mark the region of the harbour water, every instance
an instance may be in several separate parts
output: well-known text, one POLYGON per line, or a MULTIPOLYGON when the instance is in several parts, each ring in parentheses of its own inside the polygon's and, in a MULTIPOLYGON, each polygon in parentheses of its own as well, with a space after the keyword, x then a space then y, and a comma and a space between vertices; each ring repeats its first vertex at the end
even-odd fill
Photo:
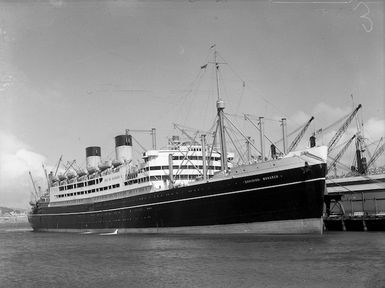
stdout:
POLYGON ((27 223, 0 224, 0 287, 164 287, 358 287, 385 287, 385 232, 328 232, 323 235, 306 236, 302 235, 279 236, 273 235, 114 235, 107 236, 92 234, 32 233, 27 223))

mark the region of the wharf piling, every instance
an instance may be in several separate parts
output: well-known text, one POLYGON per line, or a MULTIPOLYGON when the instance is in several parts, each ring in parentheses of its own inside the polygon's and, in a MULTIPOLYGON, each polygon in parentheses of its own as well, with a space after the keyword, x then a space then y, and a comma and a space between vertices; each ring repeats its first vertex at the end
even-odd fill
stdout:
MULTIPOLYGON (((365 211, 365 207, 364 202, 365 202, 365 198, 360 199, 361 201, 360 205, 363 211, 358 211, 350 210, 347 213, 344 207, 342 197, 344 196, 340 194, 329 194, 324 197, 325 206, 324 221, 324 226, 326 231, 385 231, 385 213, 374 211, 365 211)), ((352 204, 350 208, 354 206, 352 204)))

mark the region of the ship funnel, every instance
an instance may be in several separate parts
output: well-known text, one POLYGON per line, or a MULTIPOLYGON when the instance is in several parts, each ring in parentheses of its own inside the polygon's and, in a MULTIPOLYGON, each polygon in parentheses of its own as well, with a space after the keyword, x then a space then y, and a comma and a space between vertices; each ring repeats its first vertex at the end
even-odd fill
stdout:
POLYGON ((179 136, 175 135, 173 136, 172 137, 172 143, 175 144, 179 145, 180 144, 180 140, 179 136))
POLYGON ((101 162, 101 148, 97 146, 86 147, 86 163, 87 171, 90 173, 92 173, 98 170, 98 166, 101 162))
POLYGON ((272 159, 277 159, 277 155, 276 146, 273 144, 271 144, 271 155, 272 159))
POLYGON ((119 135, 115 137, 115 146, 116 158, 117 162, 121 163, 128 162, 132 160, 132 136, 130 135, 119 135))
POLYGON ((316 146, 316 138, 313 134, 310 138, 310 146, 311 148, 316 146))

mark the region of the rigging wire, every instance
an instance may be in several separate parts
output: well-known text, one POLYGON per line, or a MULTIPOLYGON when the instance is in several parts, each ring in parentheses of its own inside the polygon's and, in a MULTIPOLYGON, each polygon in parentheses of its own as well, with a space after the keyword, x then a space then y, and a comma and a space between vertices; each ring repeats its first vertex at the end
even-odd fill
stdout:
MULTIPOLYGON (((191 88, 185 96, 184 96, 182 101, 181 102, 181 106, 190 107, 192 106, 192 104, 188 105, 184 105, 186 101, 187 100, 191 100, 191 102, 193 102, 197 93, 197 88, 198 88, 203 77, 206 73, 205 69, 202 73, 202 71, 199 71, 199 76, 196 82, 194 87, 191 88), (189 97, 191 95, 194 97, 189 97)), ((192 109, 187 109, 187 111, 185 114, 184 121, 185 123, 187 119, 191 110, 192 109)))
POLYGON ((196 133, 205 133, 209 134, 212 133, 212 128, 211 128, 207 130, 202 130, 194 128, 184 125, 176 123, 172 123, 174 128, 174 130, 178 127, 183 129, 184 130, 196 133))
MULTIPOLYGON (((229 130, 231 130, 232 131, 234 136, 232 136, 236 138, 236 141, 232 141, 235 142, 237 144, 239 144, 243 151, 242 151, 244 156, 245 155, 247 154, 247 150, 245 144, 250 141, 243 136, 231 126, 229 126, 229 130)), ((239 122, 235 121, 237 120, 235 119, 234 118, 235 122, 234 126, 238 126, 239 128, 239 122)))
MULTIPOLYGON (((272 103, 264 97, 260 95, 257 97, 261 98, 264 102, 268 104, 278 112, 279 112, 279 114, 284 116, 287 120, 288 119, 290 118, 283 112, 279 109, 272 103)), ((248 83, 248 88, 249 88, 258 94, 255 95, 258 95, 259 93, 258 89, 257 89, 251 85, 249 84, 248 83)))
POLYGON ((331 128, 344 120, 348 117, 350 116, 351 112, 349 112, 349 113, 345 115, 339 119, 329 125, 325 128, 323 128, 316 131, 320 133, 316 133, 318 134, 323 134, 323 133, 331 128))
POLYGON ((247 159, 247 149, 245 144, 249 141, 247 140, 245 140, 241 135, 239 138, 239 134, 232 126, 228 126, 227 129, 228 129, 227 133, 232 133, 232 137, 230 136, 232 139, 232 144, 236 146, 238 148, 235 148, 240 155, 240 156, 237 162, 239 163, 239 160, 242 160, 242 163, 246 163, 244 159, 247 159), (235 141, 234 139, 235 137, 235 141))
POLYGON ((222 64, 226 64, 234 74, 240 81, 244 82, 243 78, 238 74, 235 70, 218 51, 217 54, 218 58, 220 58, 224 63, 222 64))
POLYGON ((224 83, 224 75, 223 77, 222 72, 218 67, 218 76, 219 86, 218 86, 220 90, 221 96, 221 98, 227 102, 228 100, 228 96, 226 88, 227 87, 223 84, 221 83, 224 83))
POLYGON ((214 135, 213 140, 211 147, 210 153, 209 154, 209 158, 208 165, 210 168, 211 163, 212 155, 214 147, 216 143, 216 140, 218 132, 218 128, 219 126, 217 122, 215 133, 212 135, 214 135))
MULTIPOLYGON (((236 127, 228 117, 225 114, 223 115, 226 120, 236 129, 238 133, 242 135, 245 138, 243 139, 247 139, 247 137, 236 127)), ((255 146, 254 144, 250 143, 251 146, 259 153, 261 153, 255 146)))
MULTIPOLYGON (((193 101, 195 97, 188 97, 192 95, 196 95, 197 89, 200 85, 200 83, 203 77, 206 73, 207 69, 203 68, 205 65, 202 66, 201 66, 197 74, 191 83, 190 82, 189 88, 186 93, 180 96, 179 99, 178 103, 172 107, 170 107, 170 110, 178 109, 181 105, 182 106, 188 107, 192 105, 185 105, 185 103, 189 98, 192 102, 193 101)), ((211 48, 207 49, 209 50, 207 54, 206 55, 205 62, 206 64, 211 54, 211 48)), ((188 117, 190 110, 189 108, 187 112, 188 113, 184 113, 184 123, 188 117)))
POLYGON ((188 156, 188 152, 189 152, 191 147, 196 143, 196 138, 199 133, 197 130, 192 140, 189 144, 188 149, 185 151, 180 150, 180 148, 178 148, 178 150, 181 154, 182 152, 183 158, 181 164, 178 169, 176 173, 176 176, 179 176, 180 174, 184 169, 182 168, 182 164, 184 164, 185 159, 187 164, 189 162, 197 170, 200 175, 201 176, 202 176, 202 172, 198 168, 191 160, 188 156))
POLYGON ((224 58, 219 52, 217 52, 217 56, 222 60, 236 77, 241 81, 242 85, 242 89, 240 94, 240 98, 239 100, 235 111, 238 112, 244 95, 246 86, 246 82, 235 70, 224 58))
MULTIPOLYGON (((210 103, 210 99, 214 99, 213 93, 214 95, 213 81, 210 81, 209 93, 206 94, 206 98, 205 102, 208 103, 210 103)), ((204 105, 204 113, 202 119, 203 117, 203 123, 205 123, 207 118, 208 113, 209 105, 204 105)), ((212 69, 210 69, 210 79, 213 79, 215 76, 215 67, 212 69)), ((207 69, 206 67, 205 70, 207 69)), ((206 65, 208 65, 207 63, 206 65)))
MULTIPOLYGON (((306 124, 305 122, 305 125, 300 126, 298 127, 287 135, 287 139, 302 129, 306 124)), ((274 143, 275 145, 283 141, 283 138, 281 138, 274 143)))
POLYGON ((214 131, 214 127, 216 126, 217 120, 217 115, 215 115, 213 122, 213 123, 209 129, 208 128, 208 133, 211 133, 211 135, 214 131))
MULTIPOLYGON (((270 141, 270 137, 269 139, 265 134, 263 135, 266 140, 267 138, 267 141, 271 144, 273 144, 276 148, 277 151, 281 153, 283 153, 274 142, 273 143, 271 139, 270 141)), ((255 128, 256 128, 259 133, 260 131, 260 130, 258 126, 252 121, 251 120, 250 118, 249 121, 255 128)))
POLYGON ((242 156, 242 152, 241 154, 234 142, 228 130, 226 129, 228 128, 223 129, 225 130, 225 132, 232 143, 234 147, 238 153, 239 156, 243 162, 244 164, 245 162, 242 156))
POLYGON ((250 114, 244 114, 240 116, 244 119, 245 117, 245 115, 250 118, 253 118, 257 120, 260 118, 258 117, 263 117, 264 121, 267 120, 273 122, 275 122, 280 123, 281 121, 276 119, 270 118, 263 116, 258 116, 250 114))
POLYGON ((131 136, 132 138, 135 142, 136 143, 140 146, 143 151, 147 151, 147 149, 135 138, 132 134, 131 136))

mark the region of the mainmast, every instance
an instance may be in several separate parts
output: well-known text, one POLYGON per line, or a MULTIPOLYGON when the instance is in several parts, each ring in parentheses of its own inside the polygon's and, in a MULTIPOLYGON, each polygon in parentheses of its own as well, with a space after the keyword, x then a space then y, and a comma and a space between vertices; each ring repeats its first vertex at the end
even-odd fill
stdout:
POLYGON ((223 171, 227 171, 227 155, 225 137, 224 124, 223 115, 223 111, 225 107, 224 102, 223 100, 219 99, 217 101, 217 108, 219 127, 220 140, 221 156, 221 170, 223 171))
POLYGON ((218 73, 219 69, 219 64, 217 61, 217 52, 215 49, 214 54, 214 61, 216 78, 217 100, 216 104, 217 108, 218 121, 219 129, 220 142, 221 158, 221 170, 223 171, 227 171, 227 154, 225 137, 224 118, 224 111, 225 105, 224 101, 220 98, 219 79, 218 73))

